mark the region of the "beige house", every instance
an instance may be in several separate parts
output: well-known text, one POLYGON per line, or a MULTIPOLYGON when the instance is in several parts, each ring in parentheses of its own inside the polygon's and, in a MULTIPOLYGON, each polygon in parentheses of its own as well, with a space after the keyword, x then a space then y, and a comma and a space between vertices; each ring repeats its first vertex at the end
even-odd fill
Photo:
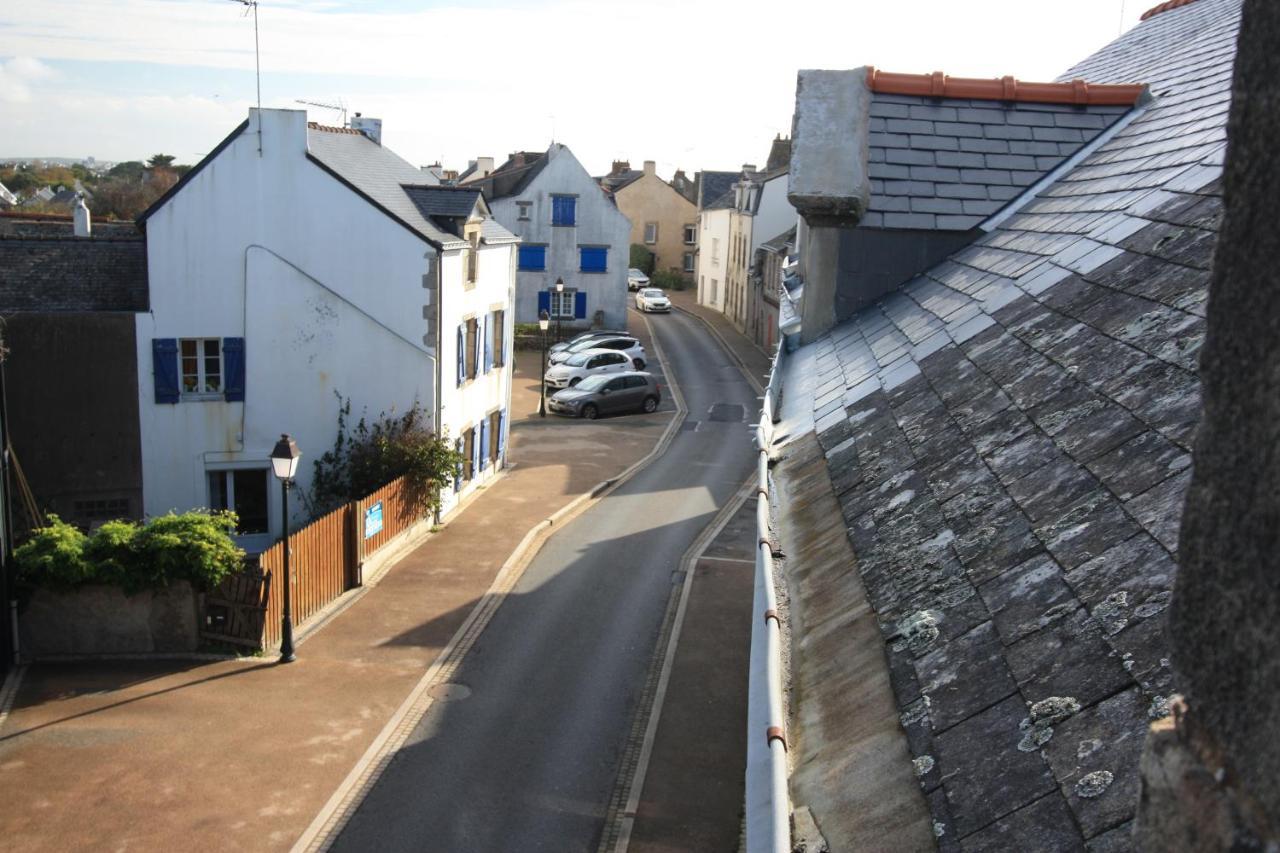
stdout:
POLYGON ((694 201, 694 185, 678 170, 670 183, 657 176, 655 161, 645 161, 643 171, 632 170, 628 161, 615 161, 610 174, 599 179, 602 186, 613 193, 618 209, 632 222, 631 243, 646 246, 655 256, 654 269, 675 272, 692 279, 696 266, 698 210, 694 201))

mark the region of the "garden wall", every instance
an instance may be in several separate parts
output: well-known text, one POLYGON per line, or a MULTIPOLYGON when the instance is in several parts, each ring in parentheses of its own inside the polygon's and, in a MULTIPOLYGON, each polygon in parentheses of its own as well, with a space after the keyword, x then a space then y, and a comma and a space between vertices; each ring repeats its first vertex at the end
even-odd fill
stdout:
POLYGON ((159 590, 145 590, 129 597, 119 587, 93 584, 62 593, 39 588, 19 615, 20 640, 24 657, 28 659, 64 655, 84 655, 195 652, 199 645, 198 597, 188 581, 178 580, 159 590))

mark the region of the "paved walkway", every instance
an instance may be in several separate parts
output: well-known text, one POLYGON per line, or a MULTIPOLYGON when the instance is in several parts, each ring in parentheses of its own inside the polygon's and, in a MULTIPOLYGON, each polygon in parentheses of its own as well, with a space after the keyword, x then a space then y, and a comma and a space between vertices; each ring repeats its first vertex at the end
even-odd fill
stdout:
POLYGON ((0 726, 0 835, 5 850, 170 849, 285 850, 298 838, 460 626, 525 533, 540 520, 649 453, 671 419, 669 412, 596 423, 536 417, 538 353, 519 353, 510 454, 516 468, 384 575, 379 584, 299 646, 297 663, 280 667, 271 659, 208 662, 122 661, 35 665, 28 669, 11 712, 0 726))

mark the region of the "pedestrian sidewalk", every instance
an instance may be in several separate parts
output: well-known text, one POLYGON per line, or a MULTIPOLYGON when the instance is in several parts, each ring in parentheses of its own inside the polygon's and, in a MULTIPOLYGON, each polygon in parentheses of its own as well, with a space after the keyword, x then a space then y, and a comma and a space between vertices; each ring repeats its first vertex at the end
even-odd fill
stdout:
POLYGON ((717 336, 734 358, 742 365, 759 388, 768 383, 768 375, 772 366, 773 353, 767 353, 734 327, 723 313, 697 303, 695 290, 670 291, 668 295, 674 307, 698 318, 713 334, 717 336))
MULTIPOLYGON (((425 542, 405 555, 371 588, 299 645, 297 662, 279 666, 272 657, 234 661, 119 660, 33 665, 27 669, 7 719, 0 708, 0 832, 6 850, 172 849, 287 850, 306 829, 467 618, 525 534, 544 519, 649 454, 671 423, 672 412, 591 422, 537 417, 539 352, 519 352, 512 403, 511 470, 425 542)), ((646 328, 635 330, 650 347, 646 328)))

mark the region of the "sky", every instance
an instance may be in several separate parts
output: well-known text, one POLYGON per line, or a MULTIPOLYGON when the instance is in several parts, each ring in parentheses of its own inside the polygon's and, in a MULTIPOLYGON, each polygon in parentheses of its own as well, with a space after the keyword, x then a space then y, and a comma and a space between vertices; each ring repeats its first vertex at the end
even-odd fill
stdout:
MULTIPOLYGON (((798 69, 874 66, 890 71, 1052 80, 1136 23, 1153 0, 644 0, 469 0, 465 3, 399 0, 261 0, 258 9, 262 106, 308 110, 311 120, 338 125, 341 112, 296 103, 297 99, 338 104, 383 120, 383 143, 418 166, 436 162, 461 170, 478 155, 502 160, 513 150, 544 150, 552 140, 568 145, 592 174, 604 174, 613 160, 656 161, 660 175, 763 164, 775 134, 789 134, 798 69)), ((254 15, 237 0, 0 0, 0 158, 93 156, 100 160, 137 160, 162 152, 194 164, 241 121, 255 102, 254 15)))

